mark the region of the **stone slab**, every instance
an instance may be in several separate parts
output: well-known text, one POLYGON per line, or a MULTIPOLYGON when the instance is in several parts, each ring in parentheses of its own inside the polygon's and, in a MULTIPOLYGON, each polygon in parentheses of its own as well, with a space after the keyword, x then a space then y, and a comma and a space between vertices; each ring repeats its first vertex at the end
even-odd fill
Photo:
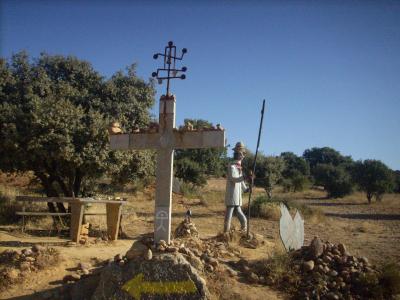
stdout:
POLYGON ((210 131, 174 131, 174 140, 175 148, 187 149, 204 148, 225 147, 225 131, 221 130, 214 130, 210 131))
POLYGON ((119 299, 123 300, 134 299, 161 299, 202 300, 209 299, 210 295, 205 282, 196 271, 179 252, 174 254, 163 254, 157 255, 151 260, 136 259, 130 261, 122 267, 115 263, 108 265, 101 273, 98 285, 91 299, 94 300, 119 299), (182 284, 187 285, 189 282, 189 289, 182 288, 176 289, 182 284))

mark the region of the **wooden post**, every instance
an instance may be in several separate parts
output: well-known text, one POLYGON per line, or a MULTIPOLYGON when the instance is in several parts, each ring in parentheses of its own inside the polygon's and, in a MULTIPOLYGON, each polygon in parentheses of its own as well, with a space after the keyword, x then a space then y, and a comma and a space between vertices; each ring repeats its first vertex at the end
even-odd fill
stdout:
POLYGON ((122 206, 121 203, 107 203, 106 205, 107 219, 107 232, 109 240, 117 240, 118 238, 118 233, 120 222, 121 210, 122 206))
POLYGON ((70 232, 71 240, 75 242, 79 242, 80 238, 82 224, 84 208, 84 203, 82 203, 78 200, 75 201, 70 203, 71 207, 71 219, 70 232))

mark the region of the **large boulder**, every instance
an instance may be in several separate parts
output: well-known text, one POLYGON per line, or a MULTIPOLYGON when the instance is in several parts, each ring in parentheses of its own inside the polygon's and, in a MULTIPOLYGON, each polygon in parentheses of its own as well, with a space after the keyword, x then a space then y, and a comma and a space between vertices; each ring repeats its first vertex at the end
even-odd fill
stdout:
POLYGON ((99 283, 92 297, 92 300, 107 299, 209 299, 210 297, 206 285, 205 280, 199 276, 197 272, 180 253, 161 253, 156 255, 150 260, 145 260, 139 257, 128 261, 125 265, 121 266, 115 263, 110 263, 101 273, 99 283))

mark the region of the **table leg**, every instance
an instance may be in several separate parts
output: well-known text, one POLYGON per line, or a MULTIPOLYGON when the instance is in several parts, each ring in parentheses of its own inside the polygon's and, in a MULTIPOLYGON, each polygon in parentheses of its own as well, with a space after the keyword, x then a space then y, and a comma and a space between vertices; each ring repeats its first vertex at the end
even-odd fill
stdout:
POLYGON ((84 208, 84 204, 82 203, 71 203, 71 219, 70 232, 71 240, 75 242, 79 242, 80 238, 82 224, 84 208))
POLYGON ((122 205, 118 203, 107 203, 106 205, 107 217, 107 228, 108 238, 111 240, 117 240, 118 238, 118 232, 120 221, 121 211, 122 205))

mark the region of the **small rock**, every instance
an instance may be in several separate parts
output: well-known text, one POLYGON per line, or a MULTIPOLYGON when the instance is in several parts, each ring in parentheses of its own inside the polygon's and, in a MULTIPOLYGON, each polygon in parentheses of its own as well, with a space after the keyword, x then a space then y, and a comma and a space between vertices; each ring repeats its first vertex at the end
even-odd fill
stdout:
POLYGON ((234 277, 238 275, 238 272, 234 270, 228 266, 225 266, 226 271, 228 272, 231 277, 234 277))
POLYGON ((206 264, 205 267, 206 271, 211 272, 215 271, 214 270, 214 267, 212 265, 208 264, 206 264))
POLYGON ((179 248, 174 246, 170 246, 165 249, 169 252, 178 252, 179 248))
POLYGON ((323 261, 327 263, 329 263, 333 260, 332 259, 330 255, 324 255, 322 258, 323 261))
POLYGON ((78 269, 82 270, 86 269, 90 269, 92 267, 90 263, 83 262, 79 262, 78 265, 78 269))
POLYGON ((162 245, 158 245, 156 248, 157 251, 164 252, 166 249, 167 248, 162 245))
POLYGON ((338 249, 343 256, 347 251, 346 247, 343 243, 339 243, 341 244, 338 244, 338 249))
POLYGON ((369 265, 369 261, 367 257, 361 257, 359 260, 365 264, 367 267, 369 265))
POLYGON ((144 258, 146 259, 144 260, 150 260, 154 257, 153 256, 151 249, 149 248, 146 253, 144 258))
POLYGON ((328 299, 332 300, 336 300, 340 299, 338 295, 332 292, 330 292, 326 295, 328 299))
POLYGON ((331 270, 329 273, 329 276, 335 277, 339 274, 334 270, 331 270))
POLYGON ((259 278, 254 272, 250 272, 252 273, 249 273, 248 278, 250 282, 254 283, 258 283, 259 282, 259 278))
POLYGON ((135 241, 130 249, 127 251, 126 256, 129 259, 127 260, 133 259, 137 257, 142 257, 147 251, 148 247, 139 241, 135 241))
POLYGON ((309 271, 313 270, 314 269, 314 265, 315 265, 313 260, 308 260, 310 261, 307 261, 303 263, 303 267, 304 271, 308 272, 309 271))
POLYGON ((91 272, 87 269, 82 269, 82 273, 85 275, 89 275, 90 273, 91 272))
POLYGON ((245 273, 249 273, 251 270, 251 268, 249 266, 245 265, 242 267, 243 272, 245 273))
POLYGON ((219 263, 217 259, 213 258, 209 258, 208 263, 212 265, 213 267, 217 267, 219 263))
POLYGON ((310 245, 310 251, 313 258, 317 258, 323 253, 324 249, 322 241, 317 237, 316 238, 315 236, 310 245))
POLYGON ((125 265, 125 261, 124 260, 120 260, 118 263, 119 266, 121 267, 125 265))
POLYGON ((168 245, 165 240, 160 240, 158 244, 165 247, 166 249, 168 246, 168 245))
POLYGON ((20 252, 26 256, 31 256, 33 253, 34 252, 30 249, 24 249, 20 252))
POLYGON ((183 247, 179 249, 179 252, 187 255, 191 255, 189 254, 190 252, 191 251, 186 248, 183 247))
POLYGON ((31 263, 36 261, 37 260, 33 257, 27 256, 29 257, 25 257, 25 261, 30 262, 31 263))
POLYGON ((123 259, 123 256, 121 254, 117 254, 116 256, 115 254, 114 261, 117 262, 118 262, 123 259))
POLYGON ((46 248, 40 245, 36 244, 32 246, 31 249, 32 251, 37 253, 40 252, 44 251, 45 249, 46 248))

